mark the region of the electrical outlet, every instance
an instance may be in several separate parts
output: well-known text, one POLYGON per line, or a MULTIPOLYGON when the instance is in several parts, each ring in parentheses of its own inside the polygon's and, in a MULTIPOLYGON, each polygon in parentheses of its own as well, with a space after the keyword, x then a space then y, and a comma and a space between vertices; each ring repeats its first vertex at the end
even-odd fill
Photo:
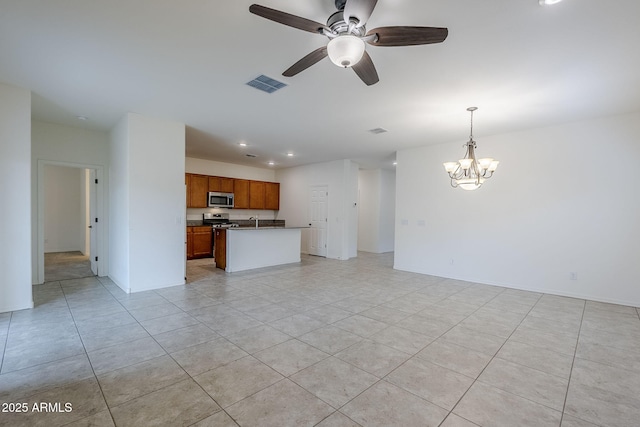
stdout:
POLYGON ((401 221, 401 225, 406 226, 410 223, 409 222, 407 219, 402 219, 401 221))
POLYGON ((578 280, 577 273, 575 272, 570 272, 569 275, 570 280, 578 280))

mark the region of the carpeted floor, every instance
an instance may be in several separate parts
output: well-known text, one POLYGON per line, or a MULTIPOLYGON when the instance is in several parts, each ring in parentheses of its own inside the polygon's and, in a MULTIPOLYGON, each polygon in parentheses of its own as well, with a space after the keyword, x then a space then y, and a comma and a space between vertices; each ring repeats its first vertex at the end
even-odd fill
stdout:
POLYGON ((45 282, 49 282, 61 280, 74 279, 92 276, 95 275, 91 272, 89 257, 84 255, 79 251, 65 252, 45 253, 45 282))

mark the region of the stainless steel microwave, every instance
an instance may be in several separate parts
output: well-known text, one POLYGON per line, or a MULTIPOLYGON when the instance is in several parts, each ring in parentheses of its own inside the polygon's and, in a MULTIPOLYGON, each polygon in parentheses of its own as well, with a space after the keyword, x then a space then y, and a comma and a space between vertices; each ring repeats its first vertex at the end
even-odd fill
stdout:
POLYGON ((208 192, 208 207, 217 208, 234 208, 234 193, 208 192))

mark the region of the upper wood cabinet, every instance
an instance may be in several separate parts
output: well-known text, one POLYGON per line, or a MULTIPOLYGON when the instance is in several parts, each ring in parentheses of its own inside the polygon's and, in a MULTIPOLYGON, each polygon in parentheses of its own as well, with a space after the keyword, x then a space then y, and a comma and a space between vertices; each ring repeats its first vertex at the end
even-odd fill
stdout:
POLYGON ((250 181, 249 188, 249 199, 250 197, 249 206, 250 209, 265 209, 265 187, 266 189, 265 182, 259 181, 250 181))
POLYGON ((279 210, 280 188, 280 183, 265 182, 265 209, 270 210, 279 210))
POLYGON ((187 208, 203 208, 207 207, 207 193, 209 190, 209 177, 204 175, 188 174, 186 175, 187 193, 187 208))
POLYGON ((248 209, 279 210, 280 184, 271 182, 259 181, 193 174, 188 173, 184 175, 187 188, 186 197, 187 208, 204 208, 208 207, 207 192, 216 192, 235 193, 234 206, 237 209, 248 209))
POLYGON ((214 192, 234 193, 234 179, 232 178, 220 177, 210 176, 208 183, 209 191, 214 192))
POLYGON ((250 188, 249 184, 250 182, 249 180, 235 179, 234 182, 234 207, 238 209, 245 209, 249 208, 249 201, 250 203, 249 194, 250 188))

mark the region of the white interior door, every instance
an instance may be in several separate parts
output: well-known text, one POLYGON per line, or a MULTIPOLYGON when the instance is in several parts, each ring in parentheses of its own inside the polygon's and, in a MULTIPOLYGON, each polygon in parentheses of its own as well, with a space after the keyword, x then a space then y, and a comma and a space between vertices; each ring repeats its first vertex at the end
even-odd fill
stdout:
POLYGON ((91 270, 94 275, 98 275, 98 268, 97 237, 97 228, 99 224, 96 220, 97 216, 97 197, 96 170, 92 169, 90 170, 89 191, 89 215, 90 223, 89 221, 90 235, 90 257, 89 255, 91 270))
POLYGON ((310 230, 308 254, 313 255, 326 257, 327 253, 327 237, 328 215, 328 186, 311 186, 310 191, 310 230))

